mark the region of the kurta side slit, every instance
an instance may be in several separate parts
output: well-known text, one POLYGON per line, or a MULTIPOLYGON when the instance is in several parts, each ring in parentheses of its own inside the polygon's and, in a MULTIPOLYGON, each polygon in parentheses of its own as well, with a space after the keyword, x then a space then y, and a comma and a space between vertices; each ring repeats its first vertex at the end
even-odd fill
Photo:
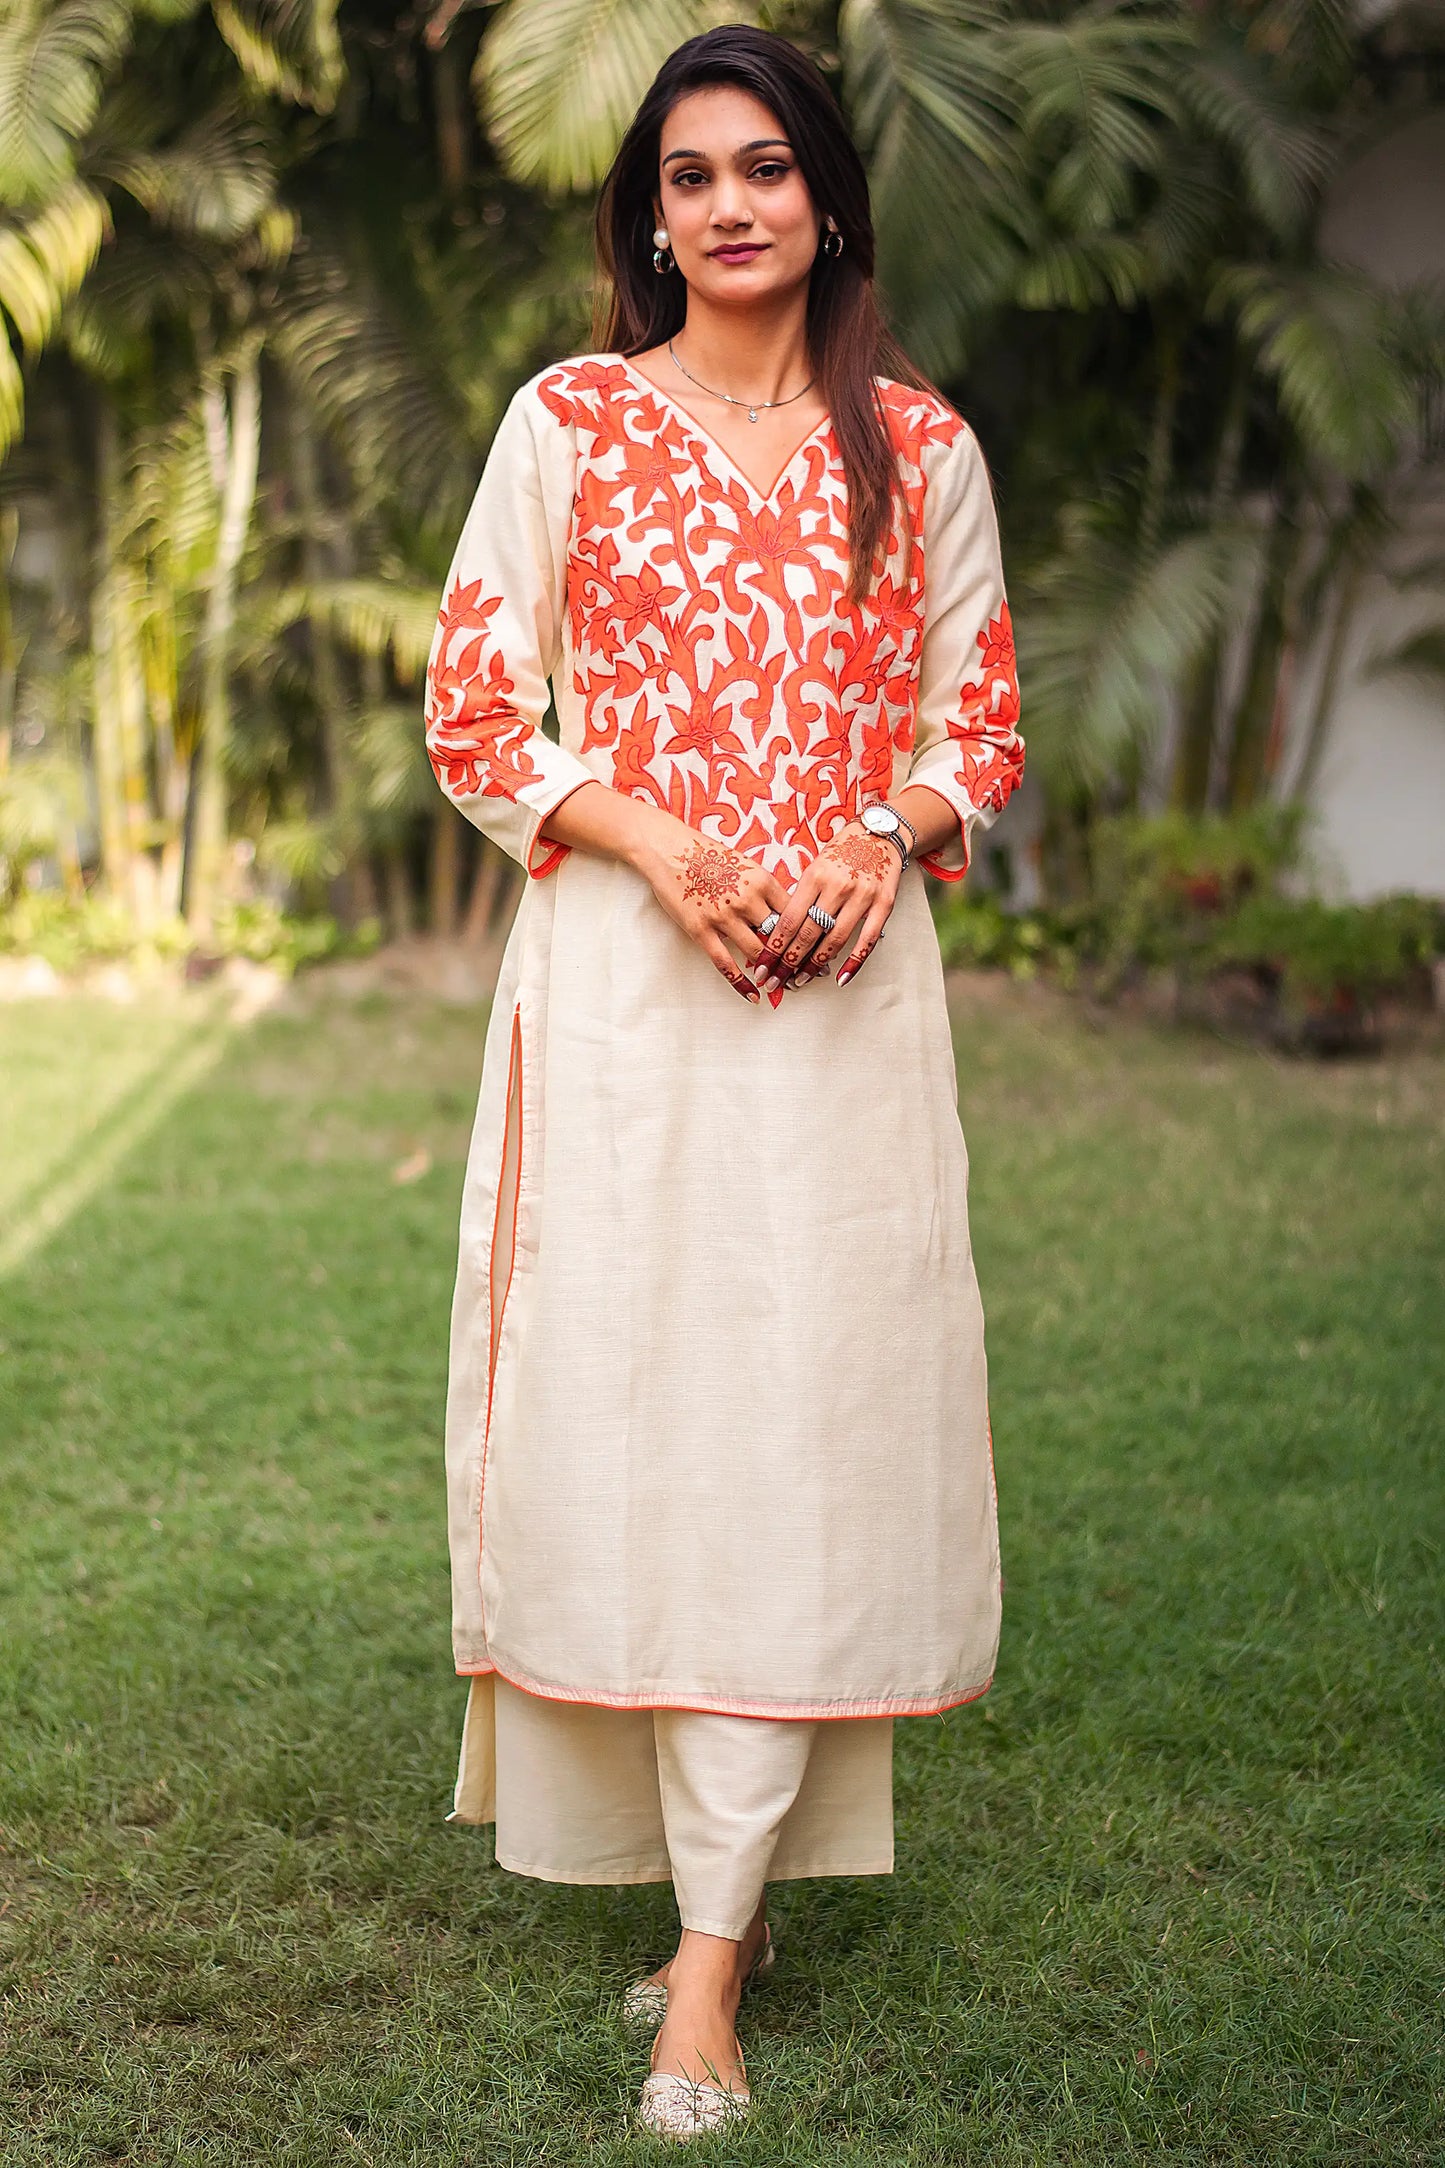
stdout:
POLYGON ((617 1768, 634 1769, 625 1857, 576 1829, 553 1829, 555 1860, 608 1858, 638 1880, 657 1868, 658 1711, 818 1724, 803 1783, 775 1833, 775 1859, 891 1859, 891 1813, 882 1813, 893 1715, 941 1711, 986 1691, 997 1646, 1000 1586, 982 1318, 967 1225, 967 1166, 938 947, 921 879, 906 875, 884 941, 846 990, 826 979, 757 1009, 742 1002, 630 869, 540 840, 555 806, 589 779, 653 802, 789 879, 864 805, 923 782, 954 808, 958 831, 929 867, 955 879, 1021 771, 1017 683, 989 476, 972 431, 939 399, 878 379, 903 489, 885 564, 862 604, 847 602, 846 484, 830 425, 803 441, 766 498, 629 364, 607 355, 559 364, 522 387, 501 425, 455 557, 428 670, 428 749, 443 789, 530 872, 494 999, 463 1204, 446 1423, 456 1666, 473 1679, 456 1817, 500 1820, 505 1742, 578 1800, 618 1798, 617 1768), (808 1821, 832 1767, 861 1804, 857 1827, 808 1821), (600 1755, 594 1780, 579 1775, 584 1736, 600 1755), (550 686, 560 730, 544 734, 550 686))

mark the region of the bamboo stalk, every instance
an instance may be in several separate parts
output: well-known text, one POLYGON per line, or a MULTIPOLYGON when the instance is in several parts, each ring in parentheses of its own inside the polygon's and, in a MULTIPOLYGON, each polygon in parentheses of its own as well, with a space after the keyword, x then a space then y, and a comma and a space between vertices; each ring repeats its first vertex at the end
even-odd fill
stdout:
POLYGON ((259 463, 261 413, 260 336, 253 333, 243 344, 233 366, 223 492, 201 636, 202 687, 200 733, 192 768, 193 828, 183 882, 187 914, 201 931, 210 929, 224 888, 228 821, 226 765, 231 725, 229 676, 231 637, 234 625, 238 573, 254 505, 259 463))

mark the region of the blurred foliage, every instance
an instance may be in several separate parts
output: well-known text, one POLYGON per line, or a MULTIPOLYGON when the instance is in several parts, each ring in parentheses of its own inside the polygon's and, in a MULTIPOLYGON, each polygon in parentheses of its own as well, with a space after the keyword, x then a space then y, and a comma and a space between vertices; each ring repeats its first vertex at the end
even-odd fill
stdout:
MULTIPOLYGON (((1412 505, 1438 483, 1445 299, 1437 285, 1387 286, 1323 253, 1321 217, 1350 160, 1439 95, 1429 24, 1413 15, 1364 20, 1340 0, 1153 0, 1102 9, 1068 0, 776 0, 514 0, 491 8, 436 0, 11 0, 0 16, 0 531, 0 884, 14 897, 35 868, 73 893, 98 884, 146 930, 180 916, 209 936, 256 868, 306 914, 490 936, 510 875, 433 788, 420 749, 420 682, 444 570, 499 415, 519 380, 588 339, 591 194, 661 57, 719 19, 756 19, 813 52, 837 88, 871 169, 883 289, 902 338, 977 426, 997 479, 1033 788, 1044 800, 1041 877, 1059 927, 1100 905, 1128 956, 1175 905, 1117 865, 1114 820, 1168 803, 1188 817, 1306 801, 1329 734, 1355 613, 1368 581, 1439 586, 1410 549, 1412 505)), ((1438 676, 1445 629, 1423 620, 1379 666, 1438 676)), ((987 936, 1024 969, 1023 933, 987 936)))
POLYGON ((1210 948, 1211 964, 1243 966, 1267 974, 1278 986, 1287 1011, 1299 1011, 1313 1004, 1362 1000, 1407 989, 1418 982, 1434 957, 1445 952, 1445 909, 1429 900, 1414 896, 1388 897, 1366 906, 1330 905, 1313 898, 1250 897, 1219 929, 1210 948))
POLYGON ((1299 807, 1262 807, 1244 815, 1128 817, 1101 822, 1096 832, 1096 877, 1089 900, 1062 909, 1009 912, 992 895, 975 899, 946 890, 934 911, 945 964, 952 968, 1002 969, 1023 980, 1045 971, 1065 988, 1083 987, 1105 1001, 1162 974, 1174 991, 1175 1006, 1210 1013, 1198 1000, 1242 973, 1254 983, 1253 1021, 1272 1036, 1299 1041, 1302 1024, 1363 1015, 1381 995, 1403 995, 1427 1006, 1432 998, 1431 964, 1445 953, 1445 903, 1404 894, 1365 904, 1334 904, 1292 890, 1307 874, 1299 807))
POLYGON ((125 961, 140 964, 194 959, 200 971, 232 956, 266 964, 288 976, 303 965, 332 957, 369 954, 383 937, 380 923, 374 919, 343 929, 332 916, 297 916, 266 900, 228 904, 219 911, 202 947, 194 929, 179 919, 158 922, 142 932, 129 909, 104 897, 71 898, 54 891, 32 891, 0 907, 0 954, 38 955, 64 975, 76 973, 91 965, 125 961))

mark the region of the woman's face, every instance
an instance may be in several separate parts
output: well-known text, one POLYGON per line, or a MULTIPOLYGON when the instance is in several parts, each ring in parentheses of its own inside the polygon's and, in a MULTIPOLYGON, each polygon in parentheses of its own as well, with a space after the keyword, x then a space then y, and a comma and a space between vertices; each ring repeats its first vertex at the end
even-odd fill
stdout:
POLYGON ((673 105, 661 132, 659 193, 654 205, 682 277, 699 296, 723 305, 756 303, 789 290, 808 279, 820 239, 820 217, 777 117, 762 103, 737 87, 715 86, 689 94, 673 105))

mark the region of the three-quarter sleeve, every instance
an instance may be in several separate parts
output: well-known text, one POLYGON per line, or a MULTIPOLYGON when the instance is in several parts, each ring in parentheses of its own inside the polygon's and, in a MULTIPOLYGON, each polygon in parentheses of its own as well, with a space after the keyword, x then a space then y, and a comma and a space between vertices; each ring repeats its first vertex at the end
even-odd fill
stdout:
POLYGON ((938 454, 927 478, 924 502, 925 614, 914 756, 907 783, 929 787, 955 810, 959 832, 942 850, 920 856, 920 863, 943 879, 960 880, 968 868, 973 827, 991 825, 1020 779, 1024 758, 1013 632, 1003 577, 997 521, 988 469, 974 432, 965 426, 938 454))
POLYGON ((563 845, 538 845, 540 829, 564 799, 594 776, 578 757, 546 736, 540 726, 548 706, 548 681, 561 659, 566 606, 566 562, 575 487, 575 433, 552 417, 529 384, 515 395, 497 431, 451 565, 426 674, 426 748, 440 786, 471 822, 537 877, 552 871, 568 853, 563 845))

